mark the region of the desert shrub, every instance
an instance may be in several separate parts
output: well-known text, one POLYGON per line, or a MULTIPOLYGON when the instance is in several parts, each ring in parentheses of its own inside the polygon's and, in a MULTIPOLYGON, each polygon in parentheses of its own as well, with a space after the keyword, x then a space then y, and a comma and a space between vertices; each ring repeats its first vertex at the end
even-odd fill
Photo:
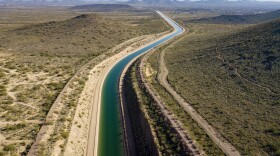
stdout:
POLYGON ((4 85, 0 85, 0 96, 2 96, 7 95, 7 91, 5 86, 4 85))
POLYGON ((69 132, 65 131, 63 131, 62 133, 61 131, 61 136, 65 139, 67 139, 69 136, 69 132))
POLYGON ((53 90, 60 90, 64 87, 64 83, 63 82, 59 82, 55 83, 56 82, 52 82, 50 83, 46 86, 49 86, 47 87, 53 90))
POLYGON ((15 151, 16 150, 16 146, 12 144, 8 145, 4 145, 4 146, 3 150, 6 151, 15 151))
POLYGON ((4 131, 8 131, 11 130, 12 131, 26 127, 28 125, 25 123, 19 123, 21 124, 9 125, 5 126, 2 130, 4 131))
POLYGON ((47 112, 52 105, 55 100, 56 97, 55 94, 54 94, 50 92, 49 92, 45 94, 43 98, 45 99, 45 103, 44 101, 43 106, 44 106, 43 111, 47 112))
POLYGON ((77 105, 78 104, 74 101, 70 101, 68 104, 70 108, 72 107, 76 107, 77 105))
POLYGON ((0 78, 6 77, 5 76, 5 74, 3 70, 1 68, 0 71, 0 78))
POLYGON ((15 62, 11 61, 9 61, 5 63, 5 67, 11 69, 16 69, 16 67, 15 62))
POLYGON ((22 102, 27 102, 28 100, 27 95, 25 93, 21 92, 16 94, 17 101, 22 102))

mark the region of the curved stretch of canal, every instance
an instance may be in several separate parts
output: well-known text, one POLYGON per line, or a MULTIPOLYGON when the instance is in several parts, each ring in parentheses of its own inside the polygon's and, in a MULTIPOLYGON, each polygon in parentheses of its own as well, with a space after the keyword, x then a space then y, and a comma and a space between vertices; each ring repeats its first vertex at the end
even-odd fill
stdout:
POLYGON ((121 60, 110 70, 105 79, 102 88, 102 95, 100 113, 100 122, 98 142, 98 156, 120 156, 124 155, 123 138, 119 107, 120 103, 118 87, 120 77, 123 70, 128 63, 136 57, 142 54, 147 52, 153 48, 169 40, 170 39, 183 33, 184 29, 175 22, 169 18, 159 11, 156 12, 169 23, 175 30, 170 34, 161 39, 154 42, 150 44, 127 56, 121 60))

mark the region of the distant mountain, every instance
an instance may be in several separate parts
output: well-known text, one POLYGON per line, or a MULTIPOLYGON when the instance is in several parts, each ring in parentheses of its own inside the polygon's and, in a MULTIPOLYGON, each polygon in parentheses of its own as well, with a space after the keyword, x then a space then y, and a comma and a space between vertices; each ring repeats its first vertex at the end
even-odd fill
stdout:
POLYGON ((276 11, 269 12, 261 14, 247 15, 223 15, 215 17, 209 18, 205 18, 196 20, 192 20, 191 22, 206 23, 213 23, 220 24, 218 23, 236 24, 249 24, 260 23, 262 22, 274 20, 280 18, 280 10, 276 10, 276 11))
POLYGON ((85 5, 75 6, 70 9, 72 9, 82 11, 89 11, 102 12, 119 11, 130 11, 135 10, 137 9, 129 5, 125 4, 91 4, 89 5, 85 5))
POLYGON ((88 3, 87 1, 81 0, 2 0, 2 1, 0 0, 0 6, 18 6, 68 6, 83 5, 88 3))

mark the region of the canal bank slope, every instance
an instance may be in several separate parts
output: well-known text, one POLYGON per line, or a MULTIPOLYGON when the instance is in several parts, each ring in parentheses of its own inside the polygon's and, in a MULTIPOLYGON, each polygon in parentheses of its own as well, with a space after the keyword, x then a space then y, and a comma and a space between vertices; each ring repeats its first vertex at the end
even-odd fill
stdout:
MULTIPOLYGON (((105 80, 108 75, 115 66, 118 65, 122 64, 121 68, 119 72, 119 75, 113 75, 118 78, 117 82, 116 82, 118 85, 119 81, 120 75, 124 67, 135 58, 161 44, 184 32, 184 29, 182 28, 176 23, 160 12, 156 12, 167 21, 174 29, 175 30, 166 35, 162 36, 158 39, 156 41, 152 41, 138 49, 133 52, 117 57, 116 57, 111 61, 109 66, 108 66, 103 70, 101 75, 99 79, 98 78, 98 83, 95 89, 93 101, 93 106, 97 106, 99 108, 92 110, 92 114, 90 128, 88 144, 87 152, 85 153, 89 156, 96 155, 98 155, 99 143, 99 139, 100 135, 99 132, 100 126, 101 107, 102 97, 104 97, 102 90, 102 88, 104 85, 105 80)), ((110 144, 105 144, 107 148, 105 149, 109 152, 108 146, 110 146, 110 144)), ((109 94, 116 94, 111 92, 110 92, 109 94)), ((104 125, 107 122, 103 122, 104 125)))
POLYGON ((98 80, 101 75, 103 70, 107 67, 114 57, 118 57, 115 55, 124 55, 132 51, 142 45, 152 41, 159 37, 163 35, 168 32, 152 35, 147 35, 138 37, 127 41, 115 47, 113 51, 120 51, 119 53, 114 55, 113 57, 105 56, 101 59, 104 60, 93 66, 86 67, 90 71, 86 73, 88 79, 87 80, 78 101, 76 110, 71 129, 65 150, 64 155, 66 156, 70 155, 81 156, 86 155, 87 148, 88 142, 88 136, 91 118, 92 111, 97 110, 96 105, 92 105, 96 87, 98 80))

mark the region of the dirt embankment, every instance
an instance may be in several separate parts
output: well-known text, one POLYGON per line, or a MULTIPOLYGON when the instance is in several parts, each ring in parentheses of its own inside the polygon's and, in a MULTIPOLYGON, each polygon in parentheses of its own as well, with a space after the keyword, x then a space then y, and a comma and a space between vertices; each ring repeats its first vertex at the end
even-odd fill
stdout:
POLYGON ((162 113, 158 114, 163 118, 167 118, 165 126, 168 126, 168 128, 173 134, 177 134, 176 136, 177 140, 182 140, 183 144, 185 145, 182 149, 181 154, 186 155, 199 155, 199 153, 195 147, 191 139, 187 137, 185 132, 181 129, 179 134, 180 122, 174 120, 172 114, 162 107, 163 105, 158 105, 158 99, 151 95, 151 90, 147 89, 144 82, 141 79, 140 69, 139 67, 140 61, 137 61, 137 63, 134 62, 127 66, 122 77, 123 79, 119 80, 122 82, 120 86, 122 98, 122 109, 125 122, 124 121, 127 135, 126 142, 134 144, 134 147, 128 146, 128 154, 135 153, 142 155, 161 155, 160 147, 158 137, 152 122, 153 119, 150 116, 147 109, 143 104, 143 100, 139 91, 135 85, 141 85, 141 90, 145 92, 145 98, 151 99, 149 101, 153 103, 157 103, 156 108, 161 110, 162 113), (137 76, 132 76, 134 71, 137 76), (133 132, 131 136, 129 130, 133 132))
POLYGON ((186 147, 186 151, 188 152, 188 155, 195 155, 193 156, 203 155, 204 153, 203 151, 199 151, 195 144, 192 140, 188 135, 188 133, 181 127, 182 123, 174 117, 174 116, 165 106, 164 101, 161 100, 160 97, 157 92, 152 86, 147 83, 145 68, 145 64, 147 63, 147 59, 149 56, 149 54, 147 54, 141 61, 141 62, 138 68, 139 68, 141 77, 141 81, 143 82, 144 86, 148 93, 154 100, 154 101, 158 106, 163 114, 168 120, 176 133, 180 136, 180 139, 186 147))
POLYGON ((133 90, 133 83, 131 80, 131 73, 132 67, 136 59, 132 60, 126 67, 122 73, 119 86, 121 103, 121 115, 124 132, 124 136, 126 151, 127 155, 136 155, 136 153, 139 155, 159 155, 159 152, 157 148, 151 128, 143 111, 143 107, 142 110, 139 101, 138 103, 137 94, 133 90))

